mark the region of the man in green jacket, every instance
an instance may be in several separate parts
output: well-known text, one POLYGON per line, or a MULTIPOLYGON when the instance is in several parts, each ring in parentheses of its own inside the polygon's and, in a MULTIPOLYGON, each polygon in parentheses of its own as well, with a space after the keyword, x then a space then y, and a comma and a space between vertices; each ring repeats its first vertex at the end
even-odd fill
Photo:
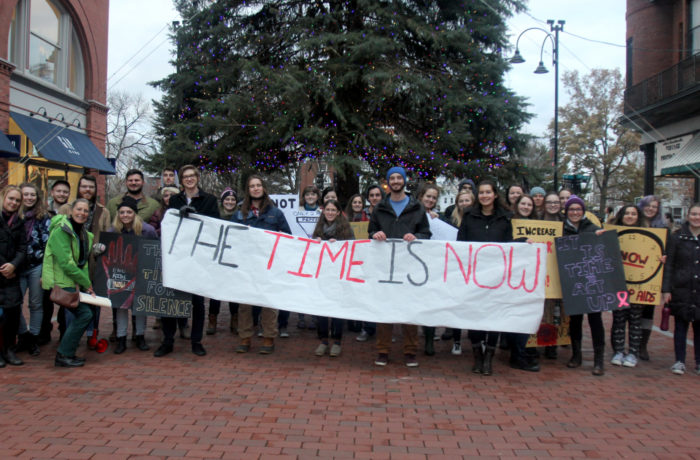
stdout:
POLYGON ((148 222, 154 213, 160 208, 160 204, 155 200, 149 197, 145 196, 143 192, 144 178, 143 172, 137 169, 130 169, 126 175, 126 182, 127 192, 119 195, 109 200, 107 207, 110 216, 116 216, 118 206, 126 195, 130 196, 138 202, 137 209, 137 213, 144 222, 148 222))

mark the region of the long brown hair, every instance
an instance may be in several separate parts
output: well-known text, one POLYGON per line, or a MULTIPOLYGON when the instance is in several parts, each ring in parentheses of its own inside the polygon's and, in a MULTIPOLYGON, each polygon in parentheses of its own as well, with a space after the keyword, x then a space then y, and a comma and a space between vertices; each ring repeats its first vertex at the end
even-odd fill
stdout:
POLYGON ((246 182, 245 191, 245 196, 241 206, 241 212, 243 219, 247 218, 252 204, 252 200, 250 196, 249 189, 250 182, 254 179, 258 179, 261 182, 263 189, 262 203, 260 207, 260 211, 261 213, 269 207, 273 207, 273 203, 268 194, 267 188, 264 179, 260 175, 254 174, 249 176, 246 182))
MULTIPOLYGON (((340 240, 347 240, 354 239, 354 234, 347 219, 343 214, 342 208, 340 207, 340 203, 336 200, 330 200, 325 204, 334 206, 338 212, 338 214, 334 222, 336 223, 336 230, 335 239, 340 240)), ((324 226, 332 224, 326 220, 325 213, 322 212, 318 220, 312 236, 314 238, 324 238, 324 226)))
MULTIPOLYGON (((32 188, 35 192, 37 197, 35 205, 32 209, 34 212, 34 218, 39 220, 44 218, 47 214, 47 205, 43 198, 43 195, 41 191, 35 184, 26 182, 19 185, 20 193, 22 195, 22 188, 32 188)), ((20 217, 24 218, 25 213, 30 210, 26 208, 22 198, 22 203, 19 212, 20 217)))

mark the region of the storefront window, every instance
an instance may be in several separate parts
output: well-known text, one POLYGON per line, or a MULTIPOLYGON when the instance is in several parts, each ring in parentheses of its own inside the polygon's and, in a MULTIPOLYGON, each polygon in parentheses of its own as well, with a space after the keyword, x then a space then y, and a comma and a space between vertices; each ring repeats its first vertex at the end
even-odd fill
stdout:
POLYGON ((17 66, 16 72, 29 74, 80 97, 84 95, 84 63, 81 47, 70 16, 54 0, 21 0, 13 12, 8 40, 10 61, 17 66))

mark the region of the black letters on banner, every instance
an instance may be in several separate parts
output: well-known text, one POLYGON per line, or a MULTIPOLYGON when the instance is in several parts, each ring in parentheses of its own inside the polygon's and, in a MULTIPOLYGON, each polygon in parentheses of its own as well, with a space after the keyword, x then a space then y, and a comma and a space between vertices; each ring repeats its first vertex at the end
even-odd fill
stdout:
POLYGON ((555 242, 561 283, 564 309, 567 315, 601 312, 629 307, 627 289, 616 232, 608 231, 599 236, 594 233, 586 233, 556 238, 555 242))
POLYGON ((140 239, 138 271, 141 275, 137 283, 133 311, 134 315, 143 315, 161 317, 190 317, 192 309, 191 294, 169 288, 164 287, 162 283, 161 254, 160 240, 146 239, 140 239))

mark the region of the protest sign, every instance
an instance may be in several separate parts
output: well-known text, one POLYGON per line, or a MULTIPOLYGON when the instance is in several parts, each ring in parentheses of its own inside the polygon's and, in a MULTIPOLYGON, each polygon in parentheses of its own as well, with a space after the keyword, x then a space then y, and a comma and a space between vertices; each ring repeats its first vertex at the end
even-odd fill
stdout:
POLYGON ((271 200, 283 213, 293 235, 298 236, 306 237, 310 238, 314 231, 317 222, 320 215, 320 211, 307 211, 299 208, 299 201, 297 195, 290 195, 270 195, 271 200))
POLYGON ((565 312, 568 315, 600 312, 629 307, 629 301, 620 254, 619 244, 615 232, 608 231, 599 236, 592 232, 560 237, 555 240, 565 312))
POLYGON ((191 294, 169 288, 164 287, 162 281, 161 248, 159 240, 149 239, 144 239, 139 240, 139 248, 138 271, 140 276, 136 283, 135 298, 132 310, 134 315, 141 315, 161 317, 190 317, 192 309, 191 294))
POLYGON ((572 342, 569 333, 569 316, 563 314, 559 300, 549 299, 545 303, 544 314, 539 328, 536 334, 532 334, 529 338, 526 347, 536 347, 553 346, 568 345, 572 342))
POLYGON ((563 223, 555 221, 512 219, 513 239, 523 238, 527 238, 539 243, 545 243, 547 247, 546 270, 547 274, 545 284, 545 297, 549 299, 561 299, 562 295, 557 262, 556 252, 554 249, 554 239, 563 235, 563 223))
POLYGON ((133 235, 107 232, 101 232, 100 241, 106 248, 104 252, 96 258, 96 266, 93 288, 97 295, 109 298, 112 303, 112 307, 126 309, 131 308, 134 297, 134 291, 138 276, 138 250, 139 238, 133 235))
POLYGON ((457 228, 443 221, 439 217, 433 218, 428 214, 428 219, 432 236, 431 235, 431 240, 442 241, 456 241, 457 235, 457 228))
POLYGON ((664 254, 667 232, 666 228, 644 228, 612 225, 606 224, 604 229, 616 230, 620 247, 622 261, 629 294, 629 302, 637 304, 658 305, 660 300, 663 271, 662 258, 664 254))
POLYGON ((363 222, 350 222, 350 225, 353 231, 355 239, 358 240, 364 239, 368 239, 368 227, 369 221, 365 221, 363 222))
POLYGON ((363 240, 328 242, 247 227, 194 214, 184 217, 170 209, 162 223, 163 285, 221 300, 283 309, 308 314, 387 323, 404 323, 430 326, 447 325, 456 328, 531 333, 539 328, 544 298, 544 263, 546 247, 542 245, 452 242, 418 240, 408 243, 402 240, 376 241, 363 240))

